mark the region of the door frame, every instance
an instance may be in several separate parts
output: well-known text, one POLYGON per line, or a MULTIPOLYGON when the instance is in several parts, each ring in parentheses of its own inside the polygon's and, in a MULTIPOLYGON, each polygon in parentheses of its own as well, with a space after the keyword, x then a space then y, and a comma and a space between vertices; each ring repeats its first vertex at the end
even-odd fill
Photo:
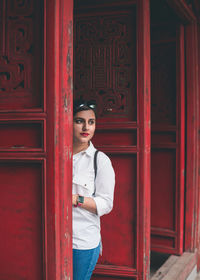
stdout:
POLYGON ((51 280, 72 279, 72 197, 72 118, 73 74, 73 0, 44 0, 44 90, 46 97, 48 94, 46 111, 47 115, 47 184, 45 212, 45 230, 44 259, 45 265, 46 279, 51 280))
POLYGON ((186 59, 187 69, 186 73, 187 79, 187 140, 186 138, 187 144, 186 151, 187 149, 186 176, 186 194, 185 217, 185 251, 194 251, 197 246, 197 241, 199 232, 198 228, 198 224, 197 220, 199 199, 198 178, 198 134, 199 114, 198 101, 199 97, 198 80, 198 60, 197 37, 197 22, 192 22, 191 24, 187 25, 185 29, 186 37, 186 59), (191 49, 193 50, 191 53, 191 49))
MULTIPOLYGON (((100 277, 115 276, 117 275, 122 277, 124 276, 131 277, 135 279, 149 279, 150 261, 150 128, 150 67, 150 1, 144 0, 132 0, 123 2, 124 7, 135 5, 137 10, 136 27, 138 25, 136 42, 137 46, 137 116, 137 122, 134 124, 137 130, 137 147, 135 147, 137 155, 137 190, 136 194, 137 198, 137 210, 136 243, 137 245, 132 249, 135 253, 137 261, 133 269, 125 266, 119 266, 99 264, 95 270, 95 276, 100 277)), ((109 4, 103 3, 97 7, 109 7, 109 4)), ((77 12, 79 9, 85 11, 86 7, 77 7, 77 12)), ((116 150, 112 150, 112 152, 119 153, 117 149, 116 150)), ((117 4, 118 6, 122 3, 118 1, 117 4)), ((116 128, 118 124, 112 124, 116 128)), ((94 8, 91 3, 90 9, 94 8)), ((104 153, 107 150, 104 146, 104 153)), ((107 151, 111 151, 109 147, 107 151)))
POLYGON ((137 42, 137 79, 138 107, 139 114, 138 117, 138 121, 140 124, 139 139, 139 172, 138 176, 140 184, 139 187, 139 195, 136 201, 142 201, 139 204, 138 219, 140 235, 137 244, 139 244, 138 249, 138 259, 143 260, 143 262, 138 263, 139 279, 150 279, 150 229, 150 214, 151 188, 150 177, 151 179, 150 170, 150 160, 151 138, 151 88, 150 79, 151 75, 150 64, 150 0, 138 0, 137 3, 137 42))
MULTIPOLYGON (((72 85, 73 77, 73 0, 44 0, 44 91, 47 96, 48 93, 47 105, 47 186, 45 210, 45 263, 46 279, 50 280, 72 278, 72 201, 71 203, 72 191, 71 185, 72 179, 72 103, 73 89, 72 85)), ((137 270, 138 274, 137 279, 149 279, 150 275, 150 31, 150 9, 149 0, 139 0, 137 3, 138 15, 137 20, 140 31, 137 35, 137 68, 138 74, 137 87, 139 103, 139 110, 138 119, 140 126, 138 137, 139 149, 139 155, 138 162, 139 166, 138 181, 140 185, 138 195, 138 199, 139 203, 137 228, 139 235, 137 251, 138 255, 137 270)))
POLYGON ((200 191, 198 187, 198 169, 199 165, 198 158, 198 139, 199 117, 199 85, 198 80, 199 76, 198 67, 199 63, 198 52, 198 25, 197 18, 187 4, 179 0, 167 0, 168 3, 174 10, 185 25, 185 39, 186 75, 187 86, 186 87, 186 100, 187 104, 186 113, 186 132, 187 130, 186 139, 186 167, 185 172, 186 176, 185 187, 185 238, 184 247, 185 251, 194 251, 198 246, 198 237, 200 233, 199 209, 200 195, 200 191))

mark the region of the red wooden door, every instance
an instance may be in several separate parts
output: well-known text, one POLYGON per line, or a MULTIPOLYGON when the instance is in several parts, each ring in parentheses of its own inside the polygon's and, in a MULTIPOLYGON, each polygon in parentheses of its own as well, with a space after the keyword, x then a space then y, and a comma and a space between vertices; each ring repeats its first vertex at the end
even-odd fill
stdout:
POLYGON ((149 264, 150 212, 150 197, 149 193, 150 181, 149 167, 150 135, 149 117, 150 113, 149 102, 149 81, 150 77, 149 66, 149 10, 148 1, 139 1, 138 6, 134 1, 113 3, 112 7, 103 1, 96 2, 97 7, 86 2, 82 3, 77 1, 75 5, 74 42, 74 88, 76 97, 82 96, 86 98, 97 100, 98 110, 97 130, 94 139, 95 146, 109 155, 112 161, 116 174, 116 183, 114 209, 110 214, 102 218, 103 255, 100 259, 94 274, 94 279, 110 279, 132 277, 132 279, 149 279, 149 264), (140 29, 136 30, 136 18, 138 18, 137 26, 140 29))
POLYGON ((151 62, 152 84, 151 88, 152 102, 152 155, 151 168, 152 172, 151 189, 151 248, 155 251, 173 254, 181 254, 183 251, 183 235, 184 213, 184 178, 185 158, 184 154, 185 146, 185 87, 184 83, 185 79, 184 58, 184 32, 183 28, 171 14, 166 13, 167 7, 164 5, 160 11, 159 6, 153 7, 151 33, 151 62), (166 12, 164 17, 163 11, 166 12))
POLYGON ((43 48, 42 31, 43 21, 42 17, 43 5, 42 1, 8 1, 0 0, 0 7, 0 124, 0 215, 1 219, 0 232, 1 239, 0 248, 0 278, 9 280, 14 279, 44 279, 43 254, 43 240, 44 224, 42 223, 44 212, 43 196, 45 191, 45 174, 46 164, 45 151, 46 147, 45 140, 45 134, 46 120, 43 112, 44 108, 43 83, 43 68, 42 64, 43 56, 43 48))
POLYGON ((72 133, 66 133, 72 130, 72 83, 73 31, 73 0, 43 0, 15 1, 0 0, 0 216, 1 220, 0 233, 0 279, 55 280, 67 278, 72 278, 72 259, 71 236, 72 229, 71 208, 71 199, 72 195, 71 186, 72 178, 71 173, 72 133))

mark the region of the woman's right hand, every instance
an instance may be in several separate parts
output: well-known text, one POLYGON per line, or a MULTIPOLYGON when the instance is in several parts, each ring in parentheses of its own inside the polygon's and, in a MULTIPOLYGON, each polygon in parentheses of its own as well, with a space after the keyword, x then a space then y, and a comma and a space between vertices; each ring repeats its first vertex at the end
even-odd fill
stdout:
POLYGON ((73 206, 77 206, 78 198, 78 194, 73 194, 72 197, 72 204, 73 206))

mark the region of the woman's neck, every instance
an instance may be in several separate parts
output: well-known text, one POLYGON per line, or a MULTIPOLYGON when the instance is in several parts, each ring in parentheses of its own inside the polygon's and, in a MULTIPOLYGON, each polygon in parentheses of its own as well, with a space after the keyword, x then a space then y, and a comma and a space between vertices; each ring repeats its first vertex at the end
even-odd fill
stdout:
POLYGON ((89 145, 89 143, 80 144, 76 143, 73 143, 73 154, 76 154, 87 149, 89 145))

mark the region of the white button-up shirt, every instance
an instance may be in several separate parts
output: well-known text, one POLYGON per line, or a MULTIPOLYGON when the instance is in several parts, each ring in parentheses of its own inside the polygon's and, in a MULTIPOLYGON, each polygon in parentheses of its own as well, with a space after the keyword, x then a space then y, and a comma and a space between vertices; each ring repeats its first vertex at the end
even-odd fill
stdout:
POLYGON ((115 176, 113 168, 109 157, 102 152, 98 152, 97 159, 97 174, 95 180, 94 161, 94 155, 96 150, 91 142, 89 146, 86 150, 73 155, 73 194, 78 194, 82 196, 89 197, 93 197, 96 204, 97 210, 97 215, 90 212, 80 207, 73 207, 73 249, 90 249, 94 248, 98 246, 101 239, 100 232, 100 216, 108 213, 112 210, 113 206, 113 202, 115 181, 115 176))

